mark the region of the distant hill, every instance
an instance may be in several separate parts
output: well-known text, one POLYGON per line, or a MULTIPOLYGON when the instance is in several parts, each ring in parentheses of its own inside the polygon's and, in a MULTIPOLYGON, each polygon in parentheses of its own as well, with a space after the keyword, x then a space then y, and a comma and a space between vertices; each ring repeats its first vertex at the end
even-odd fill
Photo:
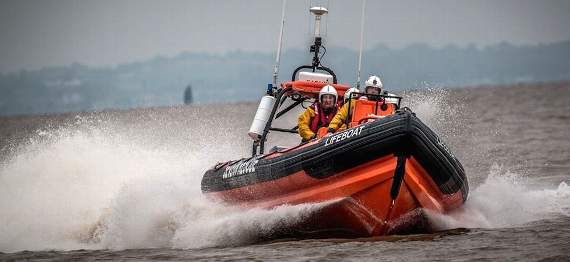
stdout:
MULTIPOLYGON (((193 100, 198 103, 250 101, 257 100, 270 82, 274 58, 273 54, 252 53, 236 51, 221 55, 213 55, 197 53, 183 53, 171 58, 159 57, 146 61, 119 65, 115 67, 93 68, 78 64, 0 75, 0 115, 31 114, 76 111, 89 111, 113 108, 127 108, 183 104, 184 89, 191 84, 193 88, 193 100)), ((479 85, 570 80, 570 41, 558 43, 534 46, 515 46, 505 43, 480 49, 473 46, 463 47, 448 46, 443 48, 435 48, 422 44, 415 44, 402 49, 393 49, 380 45, 365 51, 363 58, 363 79, 370 74, 380 74, 388 88, 394 90, 434 86, 457 87, 479 85)), ((358 52, 349 49, 328 47, 328 51, 322 61, 324 65, 333 68, 339 77, 340 82, 355 84, 358 52)), ((292 71, 296 66, 309 63, 311 58, 306 50, 290 50, 283 53, 280 80, 288 80, 292 71)))

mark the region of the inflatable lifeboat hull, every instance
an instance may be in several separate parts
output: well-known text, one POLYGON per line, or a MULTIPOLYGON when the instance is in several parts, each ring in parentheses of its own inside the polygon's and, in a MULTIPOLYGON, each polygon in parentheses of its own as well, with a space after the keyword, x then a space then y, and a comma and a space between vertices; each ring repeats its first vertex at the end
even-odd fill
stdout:
POLYGON ((436 135, 411 112, 404 110, 379 120, 352 128, 294 148, 220 164, 206 172, 202 181, 202 191, 210 198, 246 208, 270 208, 278 206, 311 203, 325 203, 302 222, 290 231, 326 237, 332 236, 361 237, 412 232, 426 228, 424 210, 445 213, 463 204, 468 194, 468 186, 463 167, 436 135))

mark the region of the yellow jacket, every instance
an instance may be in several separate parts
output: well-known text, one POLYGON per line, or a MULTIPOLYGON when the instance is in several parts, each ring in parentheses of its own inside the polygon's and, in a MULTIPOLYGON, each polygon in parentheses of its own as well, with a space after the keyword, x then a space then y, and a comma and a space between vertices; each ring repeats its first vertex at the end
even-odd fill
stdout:
POLYGON ((307 141, 311 139, 317 135, 312 131, 310 127, 313 117, 315 117, 315 111, 310 107, 308 107, 304 112, 304 113, 299 116, 298 121, 298 132, 301 137, 302 137, 302 141, 307 141))
MULTIPOLYGON (((333 130, 336 132, 339 128, 348 126, 347 122, 346 124, 345 122, 347 117, 348 111, 348 105, 349 103, 347 101, 337 113, 331 121, 328 126, 328 128, 333 130)), ((350 111, 352 112, 354 111, 355 99, 353 99, 350 103, 350 111)))

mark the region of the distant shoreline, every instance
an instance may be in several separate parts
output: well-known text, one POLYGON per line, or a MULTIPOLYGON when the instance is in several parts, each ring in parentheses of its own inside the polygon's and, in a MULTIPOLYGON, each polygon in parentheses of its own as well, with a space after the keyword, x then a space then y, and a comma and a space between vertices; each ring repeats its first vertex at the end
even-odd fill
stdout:
MULTIPOLYGON (((197 103, 189 105, 179 104, 167 106, 134 107, 132 108, 106 108, 101 110, 83 111, 58 112, 52 113, 28 114, 0 115, 0 120, 5 119, 44 117, 69 118, 80 116, 86 116, 110 113, 121 113, 138 112, 143 113, 146 111, 153 111, 157 110, 161 111, 168 110, 176 110, 186 108, 205 108, 215 106, 222 106, 224 107, 237 105, 252 106, 256 105, 261 96, 261 95, 250 101, 236 101, 228 102, 218 101, 202 103, 197 103)), ((471 89, 489 89, 506 88, 537 87, 550 86, 554 87, 559 86, 570 86, 570 81, 552 81, 550 82, 516 83, 515 84, 495 85, 483 85, 454 87, 433 87, 428 89, 439 89, 465 91, 471 89)), ((411 92, 422 92, 427 89, 409 88, 411 89, 397 90, 396 93, 411 92)))

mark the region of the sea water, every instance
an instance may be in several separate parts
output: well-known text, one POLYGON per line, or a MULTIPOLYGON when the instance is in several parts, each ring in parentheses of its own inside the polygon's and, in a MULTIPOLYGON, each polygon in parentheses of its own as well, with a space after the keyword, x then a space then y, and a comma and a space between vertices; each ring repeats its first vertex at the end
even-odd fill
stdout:
MULTIPOLYGON (((562 84, 475 88, 454 90, 430 89, 403 92, 405 106, 409 106, 425 123, 436 131, 465 167, 471 188, 468 200, 464 206, 446 215, 428 214, 431 222, 440 231, 430 234, 359 239, 291 240, 259 241, 268 237, 274 231, 300 221, 321 207, 317 205, 284 206, 269 210, 259 209, 242 210, 208 200, 200 192, 201 175, 216 163, 248 156, 251 144, 246 133, 256 108, 256 104, 241 104, 144 109, 110 112, 0 118, 0 253, 0 259, 81 259, 240 260, 258 259, 265 260, 408 260, 413 261, 447 259, 468 260, 539 259, 568 260, 570 238, 570 142, 568 138, 570 127, 570 84, 562 84)), ((292 145, 299 142, 299 137, 272 133, 269 145, 292 145)), ((295 124, 294 113, 275 123, 284 127, 295 124)))

